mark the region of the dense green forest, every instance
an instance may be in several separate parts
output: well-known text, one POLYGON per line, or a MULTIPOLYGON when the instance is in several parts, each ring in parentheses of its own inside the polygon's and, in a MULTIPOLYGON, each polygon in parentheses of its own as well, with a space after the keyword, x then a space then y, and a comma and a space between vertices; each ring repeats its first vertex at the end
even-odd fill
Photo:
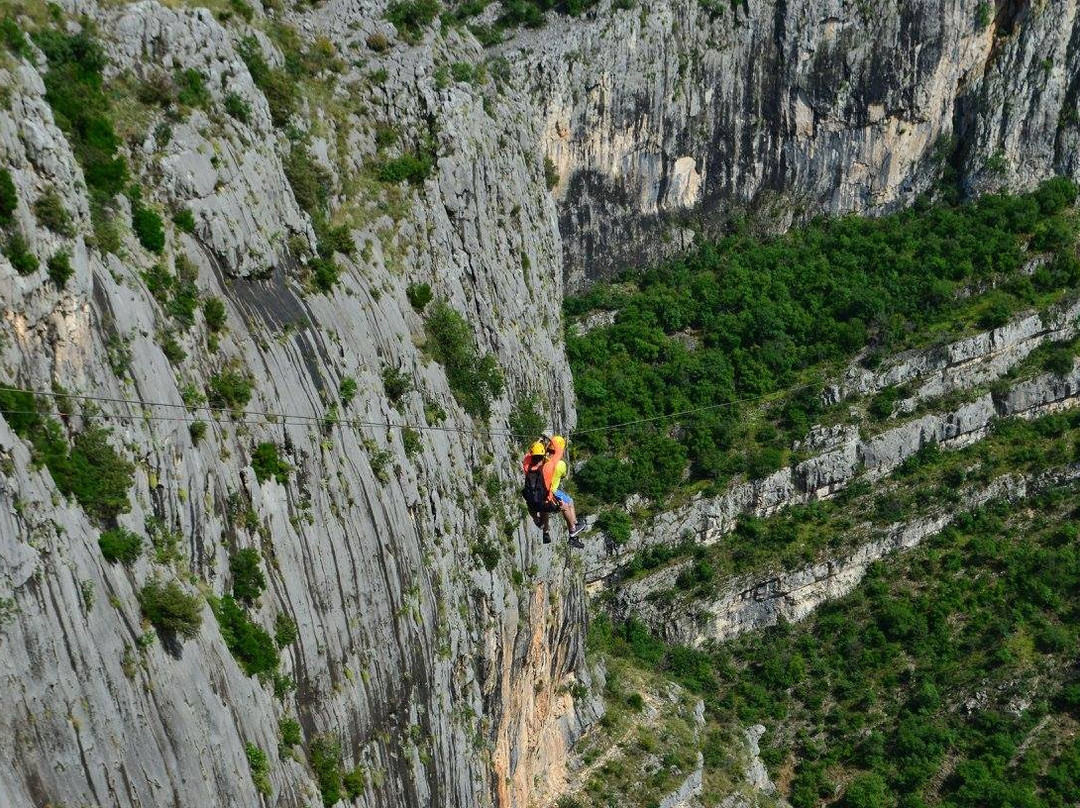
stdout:
POLYGON ((618 503, 634 492, 660 501, 682 485, 720 487, 733 475, 765 476, 791 460, 791 441, 803 438, 809 425, 822 416, 821 383, 857 357, 870 368, 896 350, 938 343, 969 331, 1000 326, 1020 310, 1045 308, 1078 284, 1076 185, 1056 178, 1027 196, 990 195, 965 205, 922 206, 878 219, 851 217, 818 220, 778 238, 760 238, 742 229, 681 259, 591 289, 566 301, 564 310, 571 324, 601 311, 615 311, 615 323, 579 334, 568 328, 567 350, 574 376, 579 418, 575 447, 589 458, 574 479, 586 501, 618 503), (731 404, 686 417, 610 432, 587 432, 597 427, 725 403, 731 404), (1037 253, 1048 258, 1030 275, 1018 271, 1037 253))
MULTIPOLYGON (((660 671, 703 698, 708 709, 705 740, 706 796, 711 768, 723 768, 730 751, 731 727, 761 722, 769 728, 763 759, 795 808, 831 803, 854 808, 937 805, 961 808, 1076 805, 1080 798, 1080 680, 1076 656, 1080 618, 1080 511, 1074 489, 1051 491, 1021 505, 998 504, 959 517, 953 525, 915 550, 873 565, 860 586, 848 597, 829 603, 800 625, 782 625, 704 650, 664 646, 636 620, 618 624, 603 615, 594 620, 590 635, 591 651, 644 672, 660 671)), ((608 699, 618 713, 626 705, 625 676, 609 685, 608 699)), ((588 803, 613 806, 622 798, 598 785, 588 803)))

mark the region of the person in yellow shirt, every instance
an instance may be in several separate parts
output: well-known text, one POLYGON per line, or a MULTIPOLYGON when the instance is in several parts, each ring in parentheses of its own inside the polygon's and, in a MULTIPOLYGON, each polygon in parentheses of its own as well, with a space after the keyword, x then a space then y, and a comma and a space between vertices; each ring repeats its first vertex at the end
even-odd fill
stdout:
POLYGON ((584 521, 578 521, 573 500, 560 486, 567 473, 567 465, 563 457, 566 445, 565 437, 557 435, 534 444, 523 460, 523 469, 526 476, 523 496, 527 501, 533 521, 544 530, 544 543, 549 543, 548 518, 550 512, 561 511, 567 523, 570 545, 578 549, 584 549, 583 543, 577 538, 585 529, 584 521))

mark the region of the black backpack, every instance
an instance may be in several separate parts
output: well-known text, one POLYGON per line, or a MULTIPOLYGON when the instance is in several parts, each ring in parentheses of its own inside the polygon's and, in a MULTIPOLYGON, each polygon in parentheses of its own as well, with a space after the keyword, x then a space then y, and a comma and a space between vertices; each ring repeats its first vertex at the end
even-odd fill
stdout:
POLYGON ((543 465, 541 462, 526 472, 522 492, 522 496, 532 511, 539 510, 548 503, 548 491, 544 480, 543 465))

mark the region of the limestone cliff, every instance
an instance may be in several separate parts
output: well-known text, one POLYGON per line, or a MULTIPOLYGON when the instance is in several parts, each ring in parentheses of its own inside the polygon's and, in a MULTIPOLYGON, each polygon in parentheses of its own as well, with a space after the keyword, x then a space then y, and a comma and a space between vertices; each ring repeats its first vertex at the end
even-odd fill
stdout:
POLYGON ((769 231, 824 213, 884 211, 911 203, 947 173, 967 193, 1008 186, 1025 189, 1056 173, 1080 176, 1076 155, 1080 129, 1076 78, 1080 69, 1077 5, 1074 0, 896 0, 868 3, 833 0, 750 0, 732 3, 667 0, 642 7, 602 2, 587 25, 571 22, 516 43, 534 76, 543 116, 545 149, 559 173, 560 222, 568 273, 575 282, 685 249, 695 235, 746 214, 769 231))
POLYGON ((375 8, 339 1, 287 18, 306 44, 332 36, 336 75, 311 78, 285 135, 237 50, 252 35, 269 66, 284 63, 277 45, 252 25, 222 23, 206 10, 168 8, 149 0, 132 5, 67 3, 61 30, 93 29, 106 57, 104 79, 119 106, 145 84, 201 75, 199 103, 112 109, 131 181, 142 188, 141 206, 192 214, 184 227, 167 222, 165 246, 155 255, 129 229, 131 201, 112 199, 120 244, 106 252, 91 226, 88 181, 45 96, 49 64, 38 47, 3 59, 0 152, 17 191, 13 225, 40 263, 25 275, 0 258, 3 327, 0 383, 42 391, 39 401, 71 437, 92 422, 111 429, 109 444, 136 466, 129 510, 117 522, 142 537, 147 551, 131 568, 103 561, 97 538, 112 520, 94 520, 32 458, 29 444, 0 419, 0 682, 0 804, 14 808, 47 805, 301 806, 321 801, 311 745, 319 737, 340 742, 339 772, 358 771, 362 805, 525 806, 536 779, 558 764, 579 721, 568 689, 583 672, 584 603, 580 571, 524 530, 516 510, 517 443, 504 435, 512 402, 536 394, 558 427, 573 425, 570 378, 558 344, 562 279, 554 206, 543 185, 536 121, 521 113, 511 91, 436 81, 436 60, 477 58, 477 46, 453 37, 415 48, 401 42, 385 56, 365 46, 365 34, 395 35, 375 8), (298 627, 272 680, 247 676, 233 658, 208 606, 194 640, 160 640, 141 617, 137 591, 151 579, 178 580, 187 592, 221 597, 231 587, 230 555, 241 548, 259 549, 270 586, 250 612, 255 623, 272 630, 280 614, 298 627), (493 354, 506 382, 487 423, 459 407, 442 366, 425 350, 425 322, 405 295, 409 284, 421 283, 463 315, 481 353, 493 354), (356 249, 334 255, 341 278, 326 294, 306 283, 300 259, 317 238, 282 165, 302 147, 321 168, 334 223, 345 222, 356 249), (371 180, 375 127, 393 125, 402 145, 433 137, 438 159, 422 183, 371 180), (254 393, 240 415, 207 411, 201 396, 226 367, 247 378, 254 393), (179 326, 166 287, 183 275, 201 300, 224 301, 224 328, 211 329, 198 308, 179 326), (275 445, 289 471, 280 480, 253 473, 252 454, 261 442, 275 445), (52 188, 58 192, 70 226, 44 226, 39 201, 52 188), (47 275, 46 261, 66 250, 74 273, 61 290, 47 275), (298 718, 305 740, 293 751, 279 742, 279 720, 298 718), (260 795, 245 744, 266 753, 269 787, 260 795), (407 381, 390 396, 383 378, 388 369, 407 381), (359 67, 374 54, 380 83, 359 67), (107 400, 51 399, 55 390, 107 400), (414 433, 368 425, 413 423, 414 433), (131 399, 157 403, 147 409, 118 402, 131 399), (351 402, 342 382, 357 382, 351 402))

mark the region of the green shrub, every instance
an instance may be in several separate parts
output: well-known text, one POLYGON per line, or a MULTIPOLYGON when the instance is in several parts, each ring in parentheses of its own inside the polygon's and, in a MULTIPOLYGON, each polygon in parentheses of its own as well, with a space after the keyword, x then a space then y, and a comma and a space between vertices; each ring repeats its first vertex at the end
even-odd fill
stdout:
POLYGON ((423 444, 419 430, 407 427, 402 429, 401 436, 404 450, 407 457, 411 458, 423 451, 423 444))
POLYGON ((875 394, 868 407, 868 413, 876 420, 885 420, 891 416, 895 406, 901 398, 901 391, 899 387, 891 386, 884 389, 875 394))
POLYGON ((396 405, 412 390, 413 384, 411 376, 407 374, 400 368, 385 366, 381 375, 385 393, 392 403, 396 405))
POLYGON ((621 546, 629 542, 633 525, 630 516, 623 509, 606 509, 598 514, 596 521, 596 528, 606 534, 616 546, 621 546))
POLYGON ((283 648, 295 642, 298 636, 298 628, 294 620, 284 613, 280 611, 275 620, 275 639, 279 648, 283 648))
POLYGON ((889 808, 895 804, 895 800, 883 778, 879 774, 870 773, 856 776, 848 785, 839 804, 843 808, 889 808))
POLYGON ((165 232, 162 218, 157 212, 143 204, 142 200, 141 189, 133 185, 129 191, 129 195, 132 205, 132 224, 133 230, 141 245, 147 250, 158 255, 163 251, 165 243, 165 232))
POLYGON ((350 228, 347 224, 335 226, 330 226, 323 217, 316 217, 315 223, 318 242, 318 253, 325 258, 331 258, 336 251, 346 255, 352 255, 355 251, 355 245, 350 228))
POLYGON ((253 6, 244 0, 229 0, 229 7, 238 14, 245 22, 249 23, 253 20, 255 13, 253 6))
POLYGON ((276 444, 269 442, 261 442, 253 452, 251 463, 257 479, 260 484, 272 478, 283 485, 287 485, 290 473, 292 470, 291 466, 280 458, 276 444))
POLYGON ((238 94, 234 92, 230 92, 226 94, 224 101, 224 107, 227 114, 244 124, 250 123, 251 117, 251 109, 249 104, 238 94))
POLYGON ((59 194, 54 187, 50 187, 38 197, 34 204, 34 211, 37 222, 62 236, 71 237, 75 235, 75 231, 70 214, 64 205, 59 194))
POLYGON ((549 157, 545 156, 544 161, 544 171, 545 183, 548 190, 553 190, 559 183, 560 175, 557 167, 549 157))
POLYGON ((295 143, 284 163, 284 170, 297 202, 304 211, 313 216, 325 211, 328 206, 331 177, 328 171, 312 158, 305 148, 295 143))
POLYGON ((296 719, 289 717, 282 717, 279 721, 279 732, 282 746, 288 748, 301 744, 303 742, 301 726, 296 719))
POLYGON ((440 12, 440 6, 437 0, 393 0, 387 8, 386 17, 395 27, 402 38, 411 43, 418 42, 422 36, 423 30, 433 22, 440 12))
POLYGON ((160 335, 162 350, 168 361, 173 364, 178 364, 186 358, 187 354, 177 339, 174 333, 168 332, 160 335))
POLYGON ((984 305, 977 321, 980 327, 986 329, 995 329, 1007 324, 1012 314, 1012 308, 1004 294, 991 294, 984 305))
POLYGON ((183 255, 177 255, 175 260, 177 276, 170 274, 163 264, 156 264, 141 274, 149 292, 185 330, 193 325, 199 302, 196 280, 197 270, 183 255))
POLYGON ((178 88, 177 100, 184 106, 204 108, 210 105, 211 99, 210 93, 206 87, 204 78, 201 72, 193 68, 188 68, 179 72, 176 78, 176 84, 178 88))
POLYGON ((69 455, 59 448, 63 438, 57 439, 57 451, 46 455, 45 462, 62 494, 74 496, 88 515, 105 521, 131 509, 128 492, 133 482, 134 466, 115 451, 108 442, 109 430, 92 424, 75 436, 69 455))
POLYGON ((1065 177, 1057 177, 1046 181, 1040 185, 1034 194, 1034 198, 1038 205, 1042 214, 1050 216, 1059 213, 1075 204, 1078 193, 1078 188, 1075 182, 1065 177))
POLYGON ((196 224, 194 216, 191 210, 186 207, 177 211, 173 216, 173 222, 178 229, 187 234, 193 234, 196 228, 196 224))
POLYGON ((238 46, 238 53, 247 66, 255 85, 262 91, 268 102, 273 124, 278 127, 285 126, 297 108, 297 84, 285 70, 270 67, 263 56, 257 39, 253 35, 242 38, 238 46))
POLYGON ((433 295, 430 285, 427 283, 417 283, 409 283, 406 289, 406 295, 410 304, 417 313, 422 313, 425 308, 432 299, 433 295))
POLYGON ((340 742, 336 737, 323 734, 313 739, 308 749, 310 763, 320 790, 324 807, 330 808, 340 801, 343 782, 341 767, 341 749, 340 742))
POLYGON ((245 750, 254 783, 258 792, 269 798, 272 794, 272 789, 269 778, 269 763, 265 752, 255 745, 249 742, 245 746, 245 750))
POLYGON ((234 368, 227 368, 211 376, 207 389, 207 400, 212 408, 219 409, 240 409, 248 404, 252 395, 253 381, 248 375, 234 368))
POLYGON ((158 263, 143 271, 142 278, 153 298, 162 305, 167 305, 176 281, 163 264, 158 263))
POLYGON ((47 266, 48 274, 51 281, 59 288, 65 288, 67 281, 74 275, 74 270, 70 262, 69 253, 65 250, 60 250, 48 259, 47 266))
POLYGON ((490 354, 480 356, 470 327, 463 317, 446 303, 440 300, 430 308, 425 327, 427 338, 427 348, 435 360, 444 367, 451 391, 458 402, 467 413, 475 417, 489 418, 491 400, 501 395, 503 391, 502 375, 494 356, 490 354))
POLYGON ((247 675, 252 676, 271 673, 276 670, 279 663, 278 651, 270 635, 260 626, 254 623, 233 597, 226 595, 219 600, 212 600, 211 605, 218 622, 224 642, 247 675))
POLYGON ((465 62, 453 62, 450 67, 452 75, 455 81, 465 83, 473 83, 477 78, 477 70, 472 64, 465 62))
POLYGON ((10 170, 6 168, 0 168, 0 227, 10 224, 18 204, 18 194, 10 170))
POLYGON ((430 154, 422 154, 406 153, 399 157, 388 160, 377 166, 376 175, 380 181, 390 183, 399 183, 405 181, 415 185, 422 184, 430 174, 434 166, 434 161, 430 154))
POLYGON ((175 264, 177 273, 175 281, 167 308, 170 315, 176 319, 185 329, 189 328, 194 324, 195 314, 199 304, 199 293, 197 283, 197 268, 182 254, 178 254, 175 258, 175 264))
POLYGON ((187 594, 174 580, 164 585, 159 581, 154 580, 144 586, 137 595, 143 615, 160 633, 174 633, 186 638, 192 638, 197 635, 202 622, 201 601, 197 596, 187 594))
POLYGON ((127 168, 124 159, 115 154, 120 143, 110 120, 111 105, 103 83, 102 71, 107 61, 102 50, 88 28, 71 35, 55 29, 40 30, 33 38, 48 60, 49 69, 44 75, 46 99, 52 108, 57 124, 66 135, 81 166, 92 198, 92 206, 102 210, 103 201, 121 192, 127 181, 127 168))
POLYGON ((25 276, 32 274, 39 269, 39 261, 35 254, 31 251, 27 242, 20 232, 15 231, 9 235, 4 249, 4 253, 18 274, 25 276))
POLYGON ((315 289, 323 293, 329 293, 337 282, 339 278, 339 270, 337 264, 331 259, 315 258, 310 261, 309 266, 311 273, 311 282, 315 289))
POLYGON ((194 445, 198 446, 204 438, 207 431, 207 426, 206 422, 199 420, 189 423, 189 433, 194 445))
POLYGON ((119 527, 103 531, 99 537, 99 547, 104 558, 111 563, 119 562, 128 565, 133 564, 142 554, 142 538, 129 530, 119 527))
POLYGON ((343 775, 343 784, 348 800, 354 800, 359 799, 363 794, 366 787, 366 775, 364 771, 360 766, 343 775))
POLYGON ((230 572, 233 579, 232 589, 234 598, 239 601, 249 605, 255 601, 267 587, 266 579, 260 567, 260 555, 257 549, 251 548, 244 548, 231 555, 229 563, 230 572))
POLYGON ((29 58, 32 54, 28 41, 14 18, 6 15, 0 22, 0 39, 11 53, 18 57, 29 58))
POLYGON ((758 479, 766 477, 777 471, 783 466, 784 454, 780 449, 773 447, 764 447, 749 456, 746 462, 746 470, 750 479, 758 479))
POLYGON ((1059 376, 1064 376, 1072 372, 1074 366, 1075 352, 1071 346, 1065 345, 1057 345, 1048 353, 1043 361, 1043 368, 1047 371, 1055 374, 1059 376))
POLYGON ((355 397, 358 387, 356 380, 351 377, 344 377, 339 384, 339 396, 343 407, 347 407, 355 397))
POLYGON ((183 537, 179 530, 171 528, 166 521, 156 516, 148 516, 144 522, 144 527, 149 538, 154 552, 154 559, 160 564, 172 564, 181 560, 182 556, 182 550, 181 545, 183 537))
POLYGON ((227 317, 225 303, 219 297, 209 297, 204 300, 202 304, 204 318, 209 332, 216 333, 221 331, 225 328, 227 317))
POLYGON ((517 399, 509 416, 508 423, 512 432, 519 438, 527 438, 540 435, 545 427, 546 420, 539 410, 539 400, 537 396, 532 395, 517 399))
POLYGON ((386 148, 397 142, 399 136, 397 128, 394 125, 386 123, 377 123, 375 129, 375 143, 378 149, 386 148))
POLYGON ((472 544, 471 551, 473 555, 483 566, 489 572, 494 571, 498 565, 501 554, 499 548, 489 540, 485 535, 472 544))

